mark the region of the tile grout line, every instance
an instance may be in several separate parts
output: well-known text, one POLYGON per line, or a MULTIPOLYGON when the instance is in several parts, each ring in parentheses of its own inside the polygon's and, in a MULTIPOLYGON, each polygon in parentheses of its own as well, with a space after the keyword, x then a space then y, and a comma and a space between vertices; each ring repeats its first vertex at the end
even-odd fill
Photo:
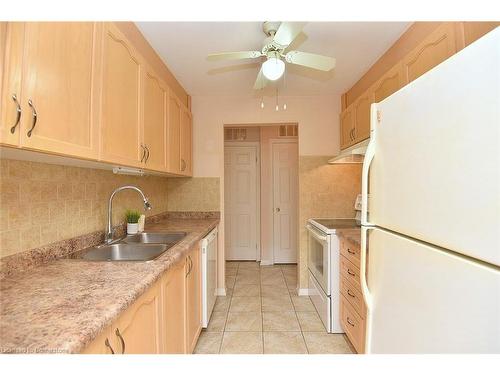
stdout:
MULTIPOLYGON (((308 355, 310 354, 309 349, 306 342, 302 326, 301 326, 296 309, 296 308, 291 297, 288 283, 286 277, 284 277, 285 279, 285 283, 287 287, 287 289, 289 293, 292 304, 297 321, 299 325, 301 335, 303 339, 304 344, 308 355)), ((281 270, 282 272, 283 274, 283 270, 281 270)))
POLYGON ((262 275, 260 267, 261 267, 259 263, 259 288, 260 292, 261 318, 261 328, 262 348, 262 354, 265 354, 264 332, 263 309, 263 304, 262 285, 262 281, 261 277, 262 275))
POLYGON ((239 265, 240 267, 239 261, 237 264, 235 276, 235 282, 232 289, 233 289, 231 294, 228 307, 226 313, 226 318, 224 324, 224 326, 222 332, 221 340, 219 345, 219 349, 217 354, 221 354, 222 345, 224 338, 225 335, 227 322, 229 314, 230 306, 231 305, 234 291, 234 289, 236 282, 236 278, 238 274, 239 270, 239 265))

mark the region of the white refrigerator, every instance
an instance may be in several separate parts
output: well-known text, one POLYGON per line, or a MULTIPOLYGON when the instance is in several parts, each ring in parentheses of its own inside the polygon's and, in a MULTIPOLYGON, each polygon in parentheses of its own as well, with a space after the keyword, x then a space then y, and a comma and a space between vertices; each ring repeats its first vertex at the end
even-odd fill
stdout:
POLYGON ((361 260, 362 290, 367 307, 366 330, 366 353, 500 353, 500 28, 497 28, 400 90, 371 108, 371 138, 365 157, 362 178, 362 245, 361 260))

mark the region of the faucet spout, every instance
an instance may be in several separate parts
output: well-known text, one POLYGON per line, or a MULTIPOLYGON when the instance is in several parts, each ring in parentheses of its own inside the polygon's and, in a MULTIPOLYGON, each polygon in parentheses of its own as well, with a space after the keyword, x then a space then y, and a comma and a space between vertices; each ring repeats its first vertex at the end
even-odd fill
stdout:
POLYGON ((112 204, 114 196, 119 192, 123 190, 133 190, 139 193, 143 200, 145 210, 151 210, 152 207, 148 199, 144 194, 138 187, 130 185, 126 185, 118 188, 113 191, 110 196, 108 203, 108 218, 106 231, 105 236, 105 243, 109 243, 113 241, 112 215, 112 204))

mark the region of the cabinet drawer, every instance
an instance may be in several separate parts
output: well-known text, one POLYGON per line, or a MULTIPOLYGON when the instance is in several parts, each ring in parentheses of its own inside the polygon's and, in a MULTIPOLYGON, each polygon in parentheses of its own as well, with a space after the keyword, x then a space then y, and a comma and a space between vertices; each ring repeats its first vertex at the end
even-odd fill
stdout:
POLYGON ((352 344, 358 353, 364 353, 365 331, 365 322, 359 315, 352 307, 349 303, 344 296, 341 296, 340 311, 340 317, 342 326, 352 344))
POLYGON ((360 266, 360 247, 356 244, 349 240, 344 238, 342 238, 340 244, 340 249, 341 255, 342 255, 355 265, 355 266, 359 268, 360 266))
POLYGON ((351 304, 354 308, 356 312, 360 315, 363 320, 366 314, 365 305, 362 294, 361 289, 353 285, 342 275, 340 278, 340 290, 342 294, 351 304))
POLYGON ((356 288, 360 288, 360 271, 358 267, 356 266, 345 257, 341 255, 340 258, 340 270, 341 276, 345 277, 352 285, 358 287, 356 288))

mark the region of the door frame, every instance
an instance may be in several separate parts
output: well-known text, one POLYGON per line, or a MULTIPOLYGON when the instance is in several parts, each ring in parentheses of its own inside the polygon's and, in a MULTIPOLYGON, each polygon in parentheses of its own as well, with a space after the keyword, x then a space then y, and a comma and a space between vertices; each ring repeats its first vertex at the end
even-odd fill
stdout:
MULTIPOLYGON (((273 188, 270 192, 271 197, 270 201, 272 202, 269 213, 271 221, 273 224, 273 244, 271 249, 272 261, 271 265, 275 265, 275 249, 274 226, 274 166, 274 158, 272 157, 270 158, 273 188)), ((299 266, 299 255, 300 239, 299 232, 300 234, 299 225, 299 204, 298 200, 299 196, 299 186, 297 186, 297 201, 296 210, 297 224, 296 228, 297 246, 296 252, 297 258, 296 262, 299 266)), ((275 144, 284 144, 288 143, 297 145, 297 155, 299 155, 298 152, 298 138, 291 139, 286 137, 285 139, 270 139, 271 151, 271 155, 275 154, 274 153, 274 148, 275 144)), ((297 177, 299 176, 298 170, 299 166, 299 160, 297 160, 297 177)), ((297 185, 299 185, 299 180, 297 179, 297 185)))
MULTIPOLYGON (((260 142, 254 142, 224 141, 224 151, 228 147, 232 148, 245 147, 254 147, 255 149, 257 161, 256 159, 256 262, 261 262, 261 220, 260 216, 261 210, 261 201, 260 197, 261 185, 261 167, 260 146, 260 142)), ((225 202, 226 190, 224 186, 224 202, 225 202)), ((225 161, 224 163, 224 173, 225 171, 225 161)), ((224 236, 226 236, 226 233, 224 229, 224 236)), ((224 261, 226 261, 226 256, 224 257, 224 261)), ((226 209, 225 203, 224 204, 224 209, 226 209)), ((223 239, 223 240, 225 244, 225 239, 223 239)), ((225 256, 226 254, 226 249, 225 251, 225 256)))

